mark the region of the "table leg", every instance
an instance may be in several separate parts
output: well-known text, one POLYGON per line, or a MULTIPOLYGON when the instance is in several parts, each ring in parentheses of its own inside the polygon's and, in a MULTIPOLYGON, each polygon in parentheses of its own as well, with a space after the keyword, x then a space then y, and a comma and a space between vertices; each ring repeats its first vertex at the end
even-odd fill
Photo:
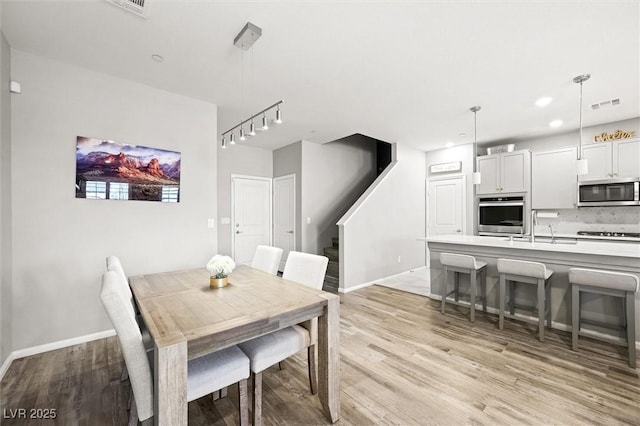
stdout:
POLYGON ((339 337, 340 333, 339 324, 339 307, 340 300, 338 296, 332 295, 323 295, 327 300, 327 305, 324 309, 323 315, 319 317, 318 326, 318 394, 326 417, 333 423, 339 421, 340 407, 340 384, 339 369, 340 365, 339 356, 339 337))
POLYGON ((155 360, 154 371, 154 425, 187 425, 187 344, 184 340, 171 345, 160 347, 156 345, 154 353, 155 360))

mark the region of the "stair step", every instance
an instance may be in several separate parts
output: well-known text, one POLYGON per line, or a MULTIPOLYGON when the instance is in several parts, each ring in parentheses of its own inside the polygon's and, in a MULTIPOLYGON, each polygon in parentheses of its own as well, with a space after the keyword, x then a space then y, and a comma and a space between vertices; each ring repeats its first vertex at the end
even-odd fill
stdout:
POLYGON ((334 247, 328 247, 323 249, 324 253, 325 256, 329 258, 330 261, 335 261, 335 262, 339 261, 339 249, 334 247))
POLYGON ((333 277, 337 279, 339 276, 339 263, 335 261, 329 261, 327 267, 326 276, 331 277, 333 277))
POLYGON ((335 248, 339 248, 339 238, 337 237, 332 237, 332 246, 335 248))

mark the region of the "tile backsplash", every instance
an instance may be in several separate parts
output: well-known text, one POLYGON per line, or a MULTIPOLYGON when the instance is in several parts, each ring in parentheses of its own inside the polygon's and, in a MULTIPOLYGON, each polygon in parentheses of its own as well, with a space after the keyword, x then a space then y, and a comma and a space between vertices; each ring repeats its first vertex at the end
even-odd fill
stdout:
POLYGON ((574 209, 567 209, 553 210, 558 213, 558 218, 538 218, 538 225, 535 229, 536 233, 549 233, 548 225, 551 224, 554 231, 560 234, 574 234, 579 231, 608 232, 631 232, 640 233, 640 206, 620 206, 618 207, 589 207, 574 209))

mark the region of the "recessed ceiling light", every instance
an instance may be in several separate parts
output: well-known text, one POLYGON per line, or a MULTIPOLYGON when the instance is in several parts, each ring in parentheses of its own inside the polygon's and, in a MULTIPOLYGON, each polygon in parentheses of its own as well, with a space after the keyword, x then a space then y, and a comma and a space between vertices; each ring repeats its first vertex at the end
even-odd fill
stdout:
POLYGON ((562 120, 554 120, 549 123, 549 125, 550 127, 555 128, 562 126, 563 122, 562 120))
POLYGON ((552 100, 552 98, 550 97, 543 97, 535 101, 535 105, 539 107, 544 107, 550 104, 552 100))
POLYGON ((445 145, 447 148, 452 147, 454 145, 453 142, 447 142, 445 145))
POLYGON ((151 56, 154 61, 159 63, 163 61, 164 59, 161 55, 155 54, 154 54, 151 56))

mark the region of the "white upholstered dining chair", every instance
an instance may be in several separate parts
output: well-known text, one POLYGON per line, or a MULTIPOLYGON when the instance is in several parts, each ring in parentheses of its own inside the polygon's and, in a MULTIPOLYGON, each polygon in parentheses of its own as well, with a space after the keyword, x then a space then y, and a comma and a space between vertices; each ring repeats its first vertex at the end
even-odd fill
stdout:
POLYGON ((273 275, 277 274, 279 265, 283 252, 281 248, 263 245, 257 245, 252 261, 251 267, 264 271, 273 275))
MULTIPOLYGON (((262 391, 262 372, 269 367, 284 360, 307 347, 309 379, 312 394, 317 393, 316 350, 318 330, 317 318, 297 325, 291 326, 239 344, 240 349, 250 358, 253 380, 253 424, 257 426, 261 423, 262 391)), ((328 258, 324 256, 291 251, 288 256, 283 273, 283 278, 310 287, 320 290, 322 288, 328 263, 328 258)))
MULTIPOLYGON (((121 277, 115 271, 108 271, 103 276, 100 297, 117 334, 125 361, 129 371, 132 393, 129 426, 137 425, 138 421, 148 422, 154 414, 153 399, 153 377, 147 353, 142 342, 141 333, 134 315, 119 286, 121 277)), ((247 380, 250 374, 249 360, 238 347, 234 346, 189 361, 187 376, 187 401, 191 401, 238 382, 240 403, 240 425, 248 425, 248 409, 247 380)))

